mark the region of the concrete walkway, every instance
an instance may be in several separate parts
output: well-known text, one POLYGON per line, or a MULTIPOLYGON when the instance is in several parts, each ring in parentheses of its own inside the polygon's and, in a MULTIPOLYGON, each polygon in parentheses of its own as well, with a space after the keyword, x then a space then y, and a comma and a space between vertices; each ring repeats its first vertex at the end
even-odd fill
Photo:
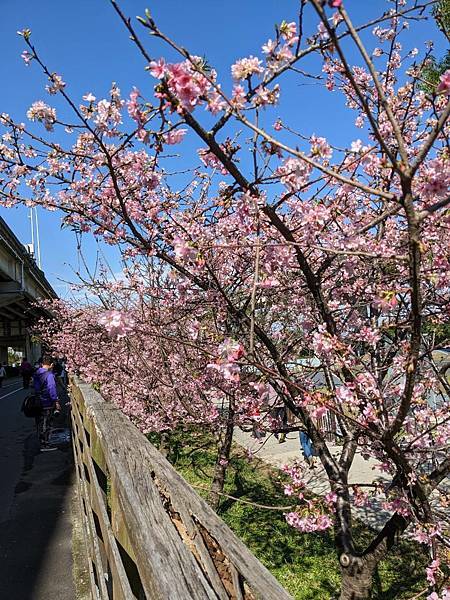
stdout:
MULTIPOLYGON (((261 445, 251 434, 236 428, 234 434, 234 441, 238 444, 251 451, 254 456, 277 468, 303 458, 299 442, 298 432, 289 433, 286 437, 286 442, 279 444, 273 435, 268 434, 261 445)), ((375 479, 386 482, 391 478, 377 469, 377 463, 372 459, 366 460, 358 453, 353 462, 349 475, 349 483, 361 484, 372 483, 375 479)), ((367 524, 376 529, 381 529, 391 514, 382 508, 380 501, 372 500, 368 507, 354 507, 355 514, 367 524)), ((319 461, 315 458, 316 468, 307 471, 307 487, 313 494, 325 495, 330 489, 325 472, 319 461)), ((335 455, 339 455, 341 448, 328 443, 329 450, 335 455)))
MULTIPOLYGON (((234 432, 234 441, 249 451, 258 458, 277 468, 302 458, 302 453, 297 432, 291 433, 286 436, 286 442, 279 444, 274 435, 268 434, 261 444, 249 433, 236 428, 234 432)), ((349 475, 349 483, 360 484, 372 483, 377 480, 381 482, 391 482, 391 477, 377 468, 377 461, 372 459, 366 460, 358 453, 354 459, 349 475)), ((383 509, 381 501, 373 498, 367 507, 354 507, 354 513, 367 524, 377 530, 381 529, 392 514, 383 509)), ((326 494, 330 489, 325 472, 319 461, 316 459, 316 468, 308 471, 307 486, 312 493, 320 495, 326 494)), ((440 370, 444 365, 450 364, 450 351, 438 350, 433 352, 433 359, 440 370)), ((328 448, 334 456, 340 456, 341 448, 328 443, 328 448)), ((439 486, 450 493, 450 478, 446 478, 439 486)), ((450 366, 447 372, 447 380, 450 384, 450 366)), ((432 494, 431 503, 433 504, 436 494, 432 494)), ((429 401, 437 401, 433 396, 429 401)), ((438 401, 442 402, 442 398, 438 397, 438 401)))
POLYGON ((13 600, 75 600, 72 572, 72 537, 73 465, 70 447, 47 453, 40 453, 33 419, 26 418, 20 411, 22 401, 30 390, 23 390, 21 380, 6 380, 0 391, 0 474, 1 478, 0 495, 0 597, 13 600))

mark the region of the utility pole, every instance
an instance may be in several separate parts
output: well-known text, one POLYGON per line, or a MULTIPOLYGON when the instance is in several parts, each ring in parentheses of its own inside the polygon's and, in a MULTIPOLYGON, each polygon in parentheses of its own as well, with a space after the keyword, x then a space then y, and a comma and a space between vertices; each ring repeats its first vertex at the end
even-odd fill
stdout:
POLYGON ((39 224, 37 207, 34 208, 35 215, 36 233, 37 253, 37 263, 40 270, 41 268, 41 258, 40 241, 39 224))
POLYGON ((33 207, 30 207, 30 212, 29 216, 31 228, 31 252, 33 255, 34 257, 34 226, 33 211, 33 207))
POLYGON ((31 230, 31 243, 30 245, 31 249, 31 253, 35 259, 38 266, 41 270, 41 257, 40 240, 39 225, 37 209, 36 207, 30 207, 30 211, 29 215, 31 230))

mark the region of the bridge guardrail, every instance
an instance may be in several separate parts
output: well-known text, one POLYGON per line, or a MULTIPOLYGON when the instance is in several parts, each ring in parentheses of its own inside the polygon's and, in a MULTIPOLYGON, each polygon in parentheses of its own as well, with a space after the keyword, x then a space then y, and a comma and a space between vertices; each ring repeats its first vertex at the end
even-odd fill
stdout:
POLYGON ((75 379, 71 383, 73 442, 78 485, 87 543, 92 596, 97 599, 196 600, 211 599, 230 600, 287 600, 291 597, 269 572, 160 453, 118 409, 106 401, 89 385, 75 379))

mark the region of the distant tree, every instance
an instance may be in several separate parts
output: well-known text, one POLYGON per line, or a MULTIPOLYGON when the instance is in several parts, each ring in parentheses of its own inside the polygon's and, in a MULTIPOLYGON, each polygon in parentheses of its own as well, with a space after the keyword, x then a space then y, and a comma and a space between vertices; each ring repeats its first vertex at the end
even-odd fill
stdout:
MULTIPOLYGON (((446 53, 442 58, 437 58, 431 54, 425 65, 423 73, 423 82, 422 86, 425 91, 429 92, 433 92, 439 84, 440 79, 443 74, 450 69, 450 49, 446 53)), ((432 12, 438 27, 450 44, 450 0, 439 0, 433 7, 432 12)))

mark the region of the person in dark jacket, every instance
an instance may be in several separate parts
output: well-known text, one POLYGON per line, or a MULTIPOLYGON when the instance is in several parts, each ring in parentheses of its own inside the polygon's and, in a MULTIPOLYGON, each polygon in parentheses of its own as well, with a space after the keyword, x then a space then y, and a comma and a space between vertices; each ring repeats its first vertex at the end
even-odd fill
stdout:
POLYGON ((59 414, 60 408, 56 384, 55 377, 52 371, 53 361, 52 357, 48 355, 44 355, 42 359, 42 366, 36 370, 33 376, 33 385, 35 392, 41 398, 42 414, 37 419, 37 426, 40 444, 41 444, 41 451, 46 451, 55 450, 56 448, 48 443, 49 434, 53 417, 59 414))
POLYGON ((33 374, 33 369, 32 365, 28 361, 26 356, 23 357, 23 358, 19 369, 22 376, 23 382, 23 388, 25 389, 29 388, 31 379, 33 374))
POLYGON ((6 363, 3 363, 0 367, 0 388, 2 387, 4 378, 6 377, 6 363))

